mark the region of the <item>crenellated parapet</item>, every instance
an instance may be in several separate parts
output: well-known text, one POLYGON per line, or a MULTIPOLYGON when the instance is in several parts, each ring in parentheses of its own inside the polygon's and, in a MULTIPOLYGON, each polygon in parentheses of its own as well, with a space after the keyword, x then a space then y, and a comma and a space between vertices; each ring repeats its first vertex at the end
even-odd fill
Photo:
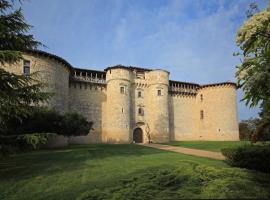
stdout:
POLYGON ((197 94, 197 92, 200 87, 200 85, 195 83, 184 82, 174 81, 170 80, 169 83, 169 93, 172 95, 191 95, 196 96, 197 94))
POLYGON ((105 71, 89 70, 77 68, 73 68, 70 75, 70 79, 71 81, 80 82, 84 82, 96 84, 106 84, 106 73, 105 71))

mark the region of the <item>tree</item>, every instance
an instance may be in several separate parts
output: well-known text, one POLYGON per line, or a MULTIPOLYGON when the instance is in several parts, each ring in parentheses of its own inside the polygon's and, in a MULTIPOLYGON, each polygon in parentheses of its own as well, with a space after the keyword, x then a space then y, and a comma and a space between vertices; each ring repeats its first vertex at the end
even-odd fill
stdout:
MULTIPOLYGON (((41 102, 47 101, 51 94, 42 92, 43 84, 37 80, 36 74, 31 74, 30 76, 18 75, 6 71, 2 68, 0 68, 0 129, 4 130, 6 126, 5 124, 9 118, 14 117, 19 119, 28 114, 34 104, 41 102)), ((22 51, 29 49, 35 49, 42 44, 34 39, 33 35, 27 34, 31 26, 27 24, 20 9, 14 10, 14 1, 0 0, 0 65, 13 64, 19 62, 22 58, 22 51)))
POLYGON ((255 4, 251 4, 250 9, 247 13, 248 20, 241 26, 237 33, 236 41, 242 52, 243 62, 237 66, 236 78, 238 86, 242 88, 244 92, 244 96, 242 100, 246 100, 246 105, 250 105, 251 107, 256 106, 261 103, 261 107, 260 118, 259 123, 255 132, 252 137, 253 142, 267 138, 266 135, 269 134, 270 128, 270 3, 265 10, 258 12, 258 8, 255 4))
POLYGON ((250 104, 250 106, 256 106, 261 101, 269 101, 270 97, 270 31, 270 3, 266 10, 256 13, 249 17, 247 21, 242 25, 238 31, 236 40, 237 44, 243 52, 243 59, 242 63, 237 66, 237 71, 236 76, 238 85, 242 88, 244 92, 244 96, 243 100, 245 100, 246 104, 250 104))
POLYGON ((260 119, 258 118, 251 118, 247 120, 242 120, 239 124, 239 135, 241 140, 250 140, 252 136, 255 132, 260 121, 260 119))

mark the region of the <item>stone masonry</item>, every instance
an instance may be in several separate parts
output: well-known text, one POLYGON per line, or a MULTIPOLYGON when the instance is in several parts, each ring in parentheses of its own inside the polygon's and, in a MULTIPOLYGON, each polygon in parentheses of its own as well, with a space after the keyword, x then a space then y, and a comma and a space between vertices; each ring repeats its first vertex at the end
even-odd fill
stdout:
POLYGON ((236 94, 236 84, 231 82, 226 82, 203 85, 185 82, 169 80, 169 72, 161 69, 149 69, 119 65, 106 68, 104 71, 100 71, 76 68, 60 57, 43 51, 35 50, 29 50, 24 52, 24 59, 13 65, 2 65, 1 67, 11 72, 19 74, 24 73, 24 61, 30 61, 30 72, 37 72, 40 79, 47 84, 46 90, 54 93, 54 95, 47 105, 61 112, 75 111, 80 113, 85 116, 88 120, 94 122, 93 128, 87 136, 75 137, 70 139, 70 143, 130 143, 135 142, 142 143, 146 143, 150 140, 154 142, 166 142, 174 140, 239 140, 236 94))

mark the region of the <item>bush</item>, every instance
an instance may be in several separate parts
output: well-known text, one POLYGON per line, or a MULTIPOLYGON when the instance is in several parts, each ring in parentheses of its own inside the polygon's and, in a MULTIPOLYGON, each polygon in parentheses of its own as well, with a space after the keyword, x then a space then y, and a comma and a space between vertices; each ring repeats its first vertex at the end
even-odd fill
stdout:
POLYGON ((55 133, 66 136, 76 136, 87 135, 92 126, 92 122, 88 122, 85 117, 80 114, 76 113, 69 113, 61 114, 53 109, 39 108, 33 108, 32 113, 28 116, 22 119, 23 120, 13 119, 9 120, 7 124, 7 128, 4 132, 0 132, 0 135, 16 135, 20 134, 45 133, 55 133))
POLYGON ((87 135, 92 126, 92 122, 88 122, 85 117, 77 113, 66 113, 61 120, 58 134, 66 136, 78 136, 87 135))
POLYGON ((6 136, 0 136, 0 154, 4 157, 9 156, 7 155, 19 152, 23 152, 35 149, 37 149, 42 145, 47 143, 48 139, 49 139, 56 136, 56 134, 50 133, 35 133, 31 134, 18 135, 6 136))
POLYGON ((260 171, 270 173, 270 145, 244 145, 246 146, 242 146, 235 148, 230 148, 222 149, 222 153, 226 158, 227 163, 231 165, 232 166, 243 168, 251 169, 260 171))

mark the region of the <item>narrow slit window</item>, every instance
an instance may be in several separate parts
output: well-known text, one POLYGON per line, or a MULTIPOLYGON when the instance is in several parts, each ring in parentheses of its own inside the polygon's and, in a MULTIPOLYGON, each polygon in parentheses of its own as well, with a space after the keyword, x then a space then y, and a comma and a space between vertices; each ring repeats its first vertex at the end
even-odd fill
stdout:
POLYGON ((23 74, 27 76, 28 75, 30 75, 30 61, 28 60, 24 60, 23 65, 23 74))
POLYGON ((161 96, 161 90, 159 88, 157 91, 157 95, 160 96, 161 96))
POLYGON ((200 97, 201 103, 203 100, 203 94, 201 94, 200 97))
POLYGON ((144 116, 144 112, 143 108, 139 107, 141 108, 138 108, 138 115, 143 116, 144 116))
POLYGON ((203 120, 204 118, 204 111, 202 109, 200 112, 200 119, 203 120))

